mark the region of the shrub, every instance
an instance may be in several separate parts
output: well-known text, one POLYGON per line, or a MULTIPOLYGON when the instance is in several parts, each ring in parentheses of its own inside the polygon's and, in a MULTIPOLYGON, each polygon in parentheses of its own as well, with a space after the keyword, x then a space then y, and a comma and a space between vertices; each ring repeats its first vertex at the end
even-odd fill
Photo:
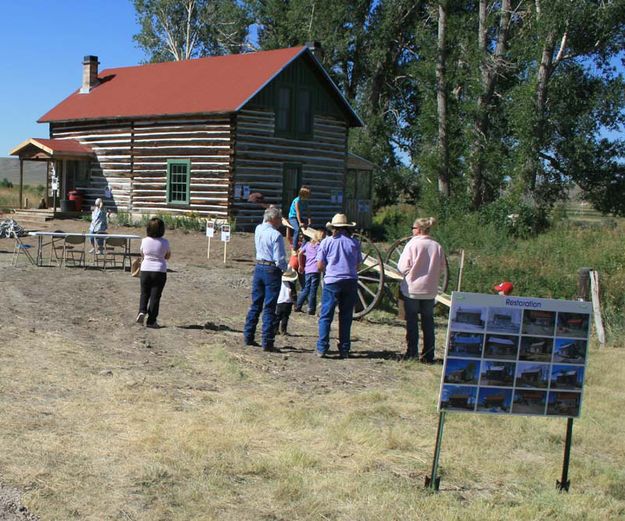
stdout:
POLYGON ((13 188, 14 184, 7 179, 8 178, 3 178, 1 182, 0 180, 0 188, 13 188))

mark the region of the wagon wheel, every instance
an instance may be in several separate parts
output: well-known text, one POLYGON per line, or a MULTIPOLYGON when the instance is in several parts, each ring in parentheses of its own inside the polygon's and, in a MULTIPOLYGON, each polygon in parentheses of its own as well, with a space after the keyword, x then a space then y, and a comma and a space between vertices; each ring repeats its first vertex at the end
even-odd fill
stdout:
POLYGON ((355 233, 354 236, 361 242, 362 261, 358 268, 358 295, 354 312, 354 318, 361 318, 371 311, 377 305, 381 298, 384 290, 384 266, 382 257, 378 249, 368 238, 363 235, 355 233))
MULTIPOLYGON (((386 258, 385 263, 396 270, 398 270, 398 262, 405 246, 412 237, 411 235, 397 240, 391 245, 386 254, 386 258)), ((448 259, 446 255, 445 260, 445 267, 441 272, 439 280, 438 291, 440 293, 444 293, 447 291, 449 279, 449 268, 448 259)))

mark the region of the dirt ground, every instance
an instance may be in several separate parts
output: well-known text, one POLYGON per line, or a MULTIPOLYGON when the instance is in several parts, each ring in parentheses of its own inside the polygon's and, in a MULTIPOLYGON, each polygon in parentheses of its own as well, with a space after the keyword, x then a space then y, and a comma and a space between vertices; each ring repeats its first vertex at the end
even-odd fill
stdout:
MULTIPOLYGON (((398 357, 403 351, 404 323, 381 315, 356 322, 353 327, 353 358, 340 361, 336 353, 323 360, 314 355, 317 329, 316 318, 303 314, 293 314, 289 326, 291 337, 277 336, 278 353, 264 353, 258 349, 242 347, 242 328, 249 301, 254 248, 252 234, 235 233, 228 247, 228 261, 224 265, 222 242, 213 240, 210 261, 206 257, 206 239, 200 232, 186 233, 176 230, 166 232, 172 249, 168 280, 161 303, 160 330, 149 330, 133 322, 138 309, 139 281, 119 269, 106 270, 31 266, 22 255, 16 268, 11 265, 13 240, 0 239, 0 342, 18 339, 25 331, 35 335, 44 345, 47 335, 62 336, 91 349, 105 350, 115 363, 111 370, 140 365, 153 372, 166 371, 169 357, 183 355, 188 346, 213 341, 223 343, 242 364, 264 372, 299 390, 316 394, 339 390, 352 393, 367 388, 383 387, 396 378, 398 357)), ((0 521, 35 519, 20 506, 17 491, 0 486, 0 521)), ((39 229, 72 231, 87 230, 87 222, 67 220, 48 223, 39 229)), ((144 234, 140 228, 111 228, 109 232, 144 234)), ((442 316, 438 324, 438 335, 445 334, 442 316)), ((211 387, 216 382, 205 381, 204 385, 211 387)), ((25 242, 34 244, 33 238, 26 238, 25 242)), ((416 366, 415 373, 427 368, 416 366)), ((133 248, 138 248, 138 241, 134 241, 133 248)))

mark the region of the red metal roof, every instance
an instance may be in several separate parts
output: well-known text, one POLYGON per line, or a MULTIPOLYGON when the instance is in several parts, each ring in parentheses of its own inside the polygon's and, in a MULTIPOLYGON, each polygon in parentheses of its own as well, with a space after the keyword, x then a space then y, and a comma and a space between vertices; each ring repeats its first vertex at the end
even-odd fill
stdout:
POLYGON ((30 146, 36 147, 50 156, 68 155, 77 156, 88 156, 93 155, 93 151, 89 146, 81 144, 77 140, 69 139, 54 139, 30 138, 13 149, 10 153, 12 155, 18 155, 30 146))
MULTIPOLYGON (((44 122, 159 116, 168 115, 223 113, 236 112, 291 62, 303 53, 308 52, 306 46, 285 49, 144 65, 103 70, 98 76, 101 83, 88 93, 82 94, 77 90, 38 120, 44 122)), ((356 121, 361 122, 321 66, 322 72, 356 121)))

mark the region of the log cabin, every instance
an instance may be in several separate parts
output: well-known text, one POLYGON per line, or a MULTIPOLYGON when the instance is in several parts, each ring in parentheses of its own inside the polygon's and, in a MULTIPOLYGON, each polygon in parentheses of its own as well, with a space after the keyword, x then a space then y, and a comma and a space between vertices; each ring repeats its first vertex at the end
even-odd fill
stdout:
POLYGON ((260 221, 264 207, 247 200, 250 192, 261 192, 266 203, 278 205, 286 211, 302 184, 312 189, 310 208, 314 225, 323 225, 333 214, 344 211, 347 169, 355 163, 361 170, 363 161, 350 160, 347 147, 349 129, 364 125, 315 56, 315 45, 293 48, 99 70, 97 56, 84 56, 82 86, 37 120, 50 125, 48 139, 29 138, 10 152, 23 160, 40 160, 49 162, 46 183, 50 196, 53 184, 58 186, 61 201, 78 189, 84 196, 81 209, 87 209, 97 197, 104 197, 106 207, 134 215, 161 213, 198 216, 235 221, 240 229, 249 229, 260 221))

